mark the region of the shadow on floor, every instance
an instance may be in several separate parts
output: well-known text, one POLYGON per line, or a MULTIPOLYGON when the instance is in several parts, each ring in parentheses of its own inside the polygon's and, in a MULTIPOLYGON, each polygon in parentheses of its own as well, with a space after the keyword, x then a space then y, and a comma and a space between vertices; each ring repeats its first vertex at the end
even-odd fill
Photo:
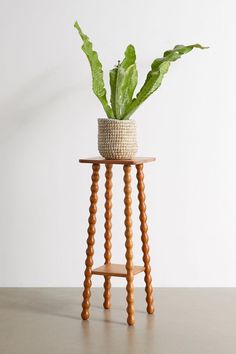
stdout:
MULTIPOLYGON (((21 312, 27 312, 48 315, 61 317, 76 320, 81 320, 80 314, 81 310, 82 293, 82 289, 60 289, 60 296, 58 296, 58 288, 21 288, 15 289, 14 293, 9 289, 6 288, 1 290, 0 295, 0 309, 9 309, 10 311, 21 312), (75 313, 75 308, 76 310, 76 316, 75 313)), ((113 305, 111 310, 104 310, 102 305, 91 304, 91 314, 90 321, 109 323, 115 323, 121 325, 126 325, 126 321, 123 322, 119 321, 115 321, 111 317, 111 311, 113 314, 117 312, 122 313, 122 317, 126 318, 126 304, 123 306, 119 306, 113 305), (97 310, 100 312, 102 317, 103 318, 96 316, 97 310)), ((103 300, 102 289, 97 289, 96 292, 100 293, 95 300, 97 300, 100 297, 101 304, 103 300)), ((143 310, 135 309, 136 313, 145 314, 147 313, 143 310)), ((122 292, 125 294, 124 289, 118 289, 122 292)))

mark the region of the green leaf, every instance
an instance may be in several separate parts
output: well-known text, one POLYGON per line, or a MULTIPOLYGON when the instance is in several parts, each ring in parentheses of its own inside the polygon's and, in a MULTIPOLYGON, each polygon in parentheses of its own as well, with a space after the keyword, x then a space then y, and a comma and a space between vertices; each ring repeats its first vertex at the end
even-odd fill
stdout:
POLYGON ((114 114, 115 119, 123 119, 127 108, 132 101, 133 94, 137 84, 138 77, 137 70, 135 62, 136 58, 135 49, 132 45, 129 45, 125 52, 125 57, 122 63, 118 63, 116 67, 110 71, 110 76, 111 98, 111 104, 114 114))
POLYGON ((111 108, 109 104, 108 103, 106 96, 106 90, 104 86, 104 82, 103 75, 102 65, 98 57, 98 56, 97 52, 93 50, 93 46, 87 35, 84 34, 81 29, 77 21, 76 21, 74 25, 75 28, 77 29, 80 36, 83 42, 82 49, 86 55, 88 59, 90 65, 92 76, 92 86, 94 94, 96 95, 102 104, 104 109, 106 113, 109 118, 113 118, 114 116, 111 108))
POLYGON ((114 116, 116 119, 116 87, 117 73, 118 69, 116 66, 114 69, 110 70, 109 77, 110 75, 110 84, 111 94, 110 101, 114 116))
POLYGON ((122 62, 121 65, 125 70, 129 68, 129 66, 135 63, 136 59, 136 55, 134 46, 130 44, 131 45, 128 45, 124 54, 125 54, 125 57, 122 62))
POLYGON ((132 64, 127 70, 124 76, 122 84, 120 87, 120 97, 122 98, 120 106, 120 115, 122 119, 123 119, 127 109, 131 103, 132 102, 133 94, 137 84, 138 78, 138 74, 136 66, 136 64, 132 64))
POLYGON ((151 66, 151 69, 147 75, 146 79, 144 83, 136 97, 132 101, 127 108, 125 115, 122 119, 128 119, 141 104, 154 92, 159 88, 162 82, 164 76, 168 71, 171 62, 178 60, 182 55, 188 53, 194 48, 205 49, 209 47, 204 47, 199 44, 194 44, 186 46, 180 45, 175 46, 173 50, 169 50, 165 52, 162 58, 158 58, 154 60, 151 66))

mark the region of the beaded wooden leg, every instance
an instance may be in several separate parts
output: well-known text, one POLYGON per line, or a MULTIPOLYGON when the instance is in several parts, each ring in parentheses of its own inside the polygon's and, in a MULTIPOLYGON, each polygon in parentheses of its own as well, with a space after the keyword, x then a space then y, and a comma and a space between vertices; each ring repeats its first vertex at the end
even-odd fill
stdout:
POLYGON ((142 234, 141 238, 142 242, 143 260, 145 269, 145 281, 146 285, 145 289, 146 293, 147 311, 150 315, 154 312, 153 299, 152 278, 151 275, 151 271, 149 251, 149 247, 148 243, 149 239, 148 234, 147 218, 146 214, 145 193, 144 175, 143 170, 143 164, 136 165, 137 172, 137 176, 138 184, 137 183, 138 191, 139 206, 140 214, 140 220, 141 224, 140 229, 142 234))
MULTIPOLYGON (((105 175, 106 179, 105 186, 106 191, 105 194, 105 225, 104 223, 105 229, 105 244, 104 242, 105 251, 104 256, 105 260, 105 264, 107 264, 111 263, 111 256, 112 256, 111 252, 112 242, 111 244, 112 232, 111 233, 112 225, 112 221, 111 223, 112 215, 112 165, 107 163, 106 167, 106 171, 105 175)), ((104 284, 104 301, 103 305, 105 309, 109 309, 111 306, 111 301, 110 303, 111 295, 111 277, 109 276, 105 276, 104 279, 105 279, 104 284)))
POLYGON ((127 280, 127 284, 126 288, 127 292, 127 314, 128 312, 127 323, 130 325, 134 325, 135 321, 134 310, 134 296, 133 277, 134 279, 133 270, 133 252, 132 247, 133 249, 132 234, 132 220, 131 216, 132 212, 131 204, 132 206, 131 190, 132 192, 131 185, 131 165, 124 165, 123 170, 124 168, 124 184, 125 182, 124 190, 125 196, 124 200, 125 206, 125 230, 126 244, 125 242, 126 250, 126 260, 127 280))
POLYGON ((98 188, 99 174, 100 164, 93 164, 92 169, 93 169, 92 178, 91 192, 90 201, 90 206, 89 210, 90 214, 88 221, 89 221, 88 233, 87 244, 87 248, 86 252, 87 256, 85 263, 86 267, 84 274, 85 275, 83 296, 82 309, 81 318, 86 321, 89 317, 90 300, 91 294, 91 287, 92 283, 91 281, 92 273, 93 259, 95 238, 94 237, 96 229, 95 230, 96 219, 97 203, 98 195, 97 197, 98 188))

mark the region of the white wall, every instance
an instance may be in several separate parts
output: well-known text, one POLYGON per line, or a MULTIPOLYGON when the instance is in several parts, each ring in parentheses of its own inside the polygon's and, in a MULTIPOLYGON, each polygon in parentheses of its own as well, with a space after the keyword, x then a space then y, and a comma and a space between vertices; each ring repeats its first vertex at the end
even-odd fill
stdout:
MULTIPOLYGON (((174 45, 198 42, 212 47, 207 51, 195 51, 173 64, 161 88, 134 114, 139 130, 139 155, 158 156, 158 162, 146 166, 147 199, 154 286, 236 286, 236 222, 235 218, 236 202, 235 77, 236 73, 235 58, 235 4, 234 0, 164 1, 109 1, 13 0, 1 2, 0 21, 0 42, 1 46, 0 69, 0 247, 0 286, 81 286, 83 278, 90 178, 90 166, 78 164, 78 158, 97 154, 97 117, 105 116, 101 107, 91 90, 91 81, 87 60, 80 48, 81 42, 73 26, 74 20, 78 20, 84 30, 92 39, 103 63, 107 81, 108 71, 122 55, 127 44, 133 43, 137 50, 138 66, 142 83, 152 60, 174 45)), ((122 171, 118 167, 114 169, 114 215, 113 257, 115 262, 124 262, 122 171)), ((98 217, 95 264, 103 263, 103 211, 98 217)), ((137 220, 134 224, 135 262, 141 263, 140 237, 137 220)), ((125 284, 123 279, 114 279, 113 284, 117 286, 125 284)), ((102 210, 104 187, 100 194, 99 210, 102 210)), ((136 285, 143 286, 143 276, 137 276, 136 285)), ((102 285, 103 279, 94 277, 94 285, 102 285)), ((137 203, 134 203, 134 217, 137 217, 137 203)), ((102 175, 101 186, 105 182, 102 175)))

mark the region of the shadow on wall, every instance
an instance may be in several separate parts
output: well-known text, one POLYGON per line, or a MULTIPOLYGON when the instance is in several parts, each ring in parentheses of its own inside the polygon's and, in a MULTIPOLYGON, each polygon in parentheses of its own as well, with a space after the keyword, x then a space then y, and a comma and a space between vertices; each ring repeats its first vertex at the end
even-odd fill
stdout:
POLYGON ((61 68, 57 67, 48 70, 36 76, 23 86, 13 95, 3 102, 0 102, 0 143, 4 140, 8 138, 17 130, 28 124, 33 120, 49 109, 54 104, 60 100, 62 100, 69 96, 73 92, 77 92, 78 88, 78 85, 69 83, 65 84, 66 81, 62 74, 61 68))

